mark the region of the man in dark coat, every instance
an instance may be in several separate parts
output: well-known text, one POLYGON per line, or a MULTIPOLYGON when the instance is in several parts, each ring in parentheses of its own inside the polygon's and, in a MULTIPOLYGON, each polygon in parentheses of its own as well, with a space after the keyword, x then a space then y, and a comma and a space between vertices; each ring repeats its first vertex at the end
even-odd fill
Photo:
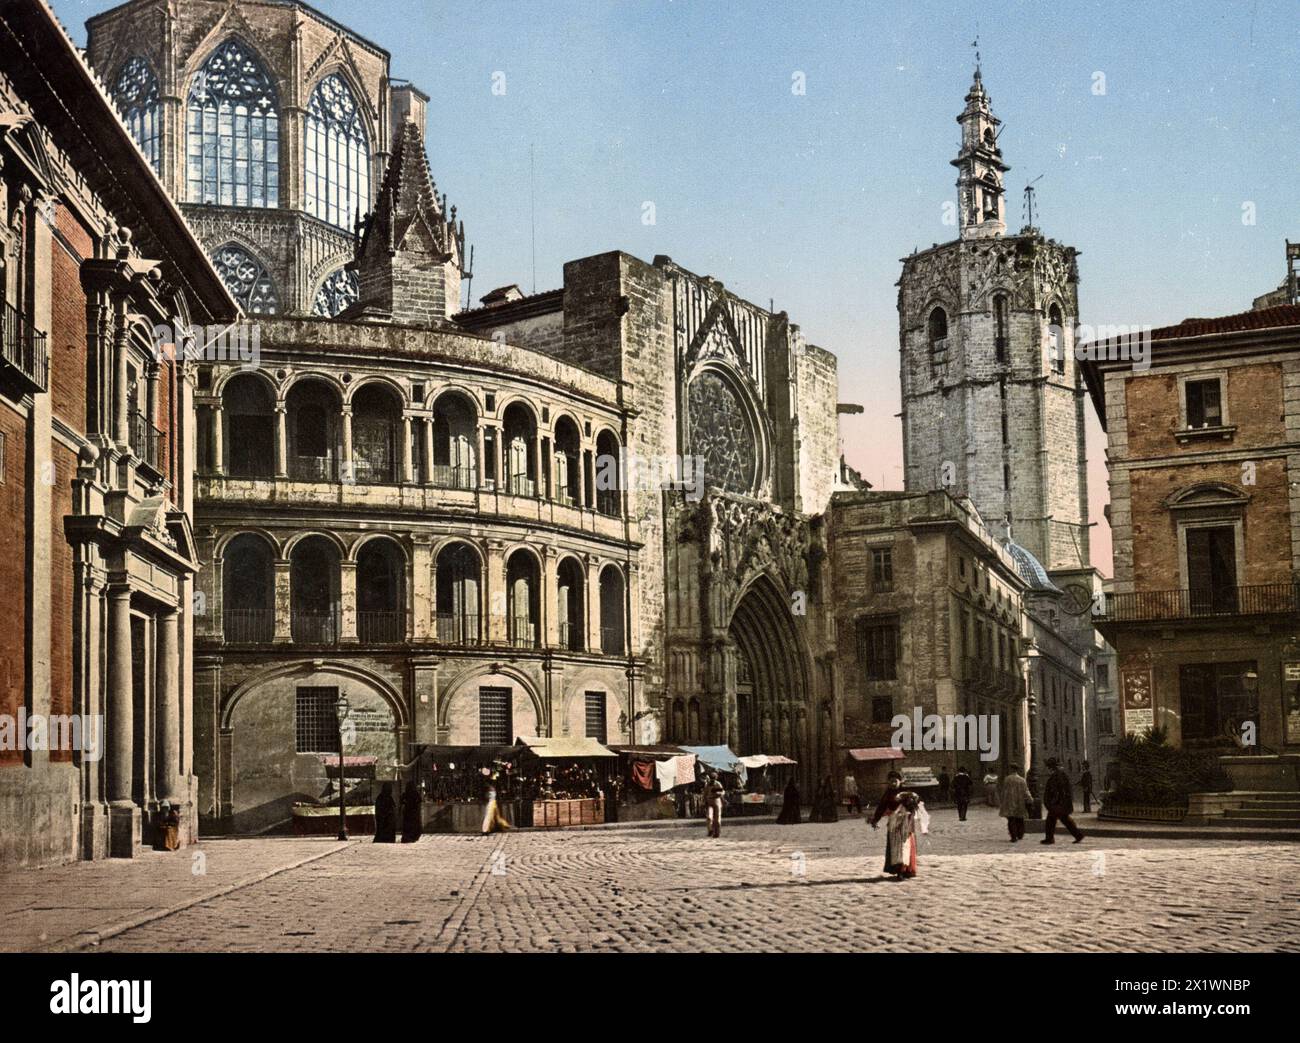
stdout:
POLYGON ((385 782, 381 788, 381 792, 375 803, 375 827, 374 842, 391 843, 396 843, 396 829, 397 825, 396 802, 392 794, 392 782, 385 782))
POLYGON ((973 790, 973 780, 965 767, 958 767, 952 783, 953 796, 958 812, 960 821, 966 820, 971 794, 973 790))
POLYGON ((1082 764, 1082 772, 1080 780, 1080 785, 1082 790, 1083 810, 1085 814, 1090 813, 1093 794, 1093 781, 1090 769, 1089 763, 1085 760, 1082 764))
POLYGON ((402 814, 402 843, 411 843, 418 840, 422 832, 422 795, 412 779, 407 784, 403 793, 401 810, 402 814))
POLYGON ((1055 827, 1058 820, 1065 825, 1074 838, 1075 843, 1081 842, 1085 837, 1072 818, 1072 787, 1069 777, 1061 768, 1057 759, 1051 757, 1047 762, 1050 774, 1045 786, 1043 800, 1046 812, 1044 844, 1053 844, 1055 827))

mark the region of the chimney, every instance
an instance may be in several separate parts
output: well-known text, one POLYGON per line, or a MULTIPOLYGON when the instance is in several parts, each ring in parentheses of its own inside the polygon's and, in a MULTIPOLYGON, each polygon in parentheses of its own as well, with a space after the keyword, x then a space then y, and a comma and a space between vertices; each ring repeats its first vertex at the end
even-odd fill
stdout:
POLYGON ((390 87, 390 117, 391 137, 394 141, 400 136, 402 124, 409 118, 415 123, 422 139, 426 136, 427 129, 426 124, 429 97, 409 82, 395 80, 390 87))

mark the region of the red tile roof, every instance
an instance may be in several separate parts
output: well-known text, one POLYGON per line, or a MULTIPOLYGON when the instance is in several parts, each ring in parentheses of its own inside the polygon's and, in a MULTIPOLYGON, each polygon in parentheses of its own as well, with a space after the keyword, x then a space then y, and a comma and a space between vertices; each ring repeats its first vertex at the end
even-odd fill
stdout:
POLYGON ((1300 325, 1300 305, 1282 305, 1265 309, 1249 311, 1217 318, 1188 318, 1178 324, 1153 330, 1150 335, 1152 340, 1165 340, 1253 330, 1258 330, 1300 325))

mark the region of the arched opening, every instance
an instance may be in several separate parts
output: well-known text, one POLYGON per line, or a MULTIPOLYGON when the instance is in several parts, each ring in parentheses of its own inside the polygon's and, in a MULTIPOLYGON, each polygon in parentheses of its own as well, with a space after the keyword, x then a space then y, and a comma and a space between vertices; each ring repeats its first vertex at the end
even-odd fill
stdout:
POLYGON ((579 562, 570 556, 559 562, 557 569, 556 607, 558 625, 559 647, 571 651, 582 651, 586 648, 583 569, 579 562))
POLYGON ((310 536, 298 542, 291 553, 291 629, 294 642, 312 644, 331 644, 337 642, 338 632, 339 580, 339 555, 335 544, 324 536, 310 536))
POLYGON ((527 550, 519 549, 509 556, 506 564, 507 580, 507 630, 509 643, 515 647, 532 648, 539 646, 538 622, 540 618, 540 578, 537 558, 527 550))
POLYGON ((994 296, 992 300, 995 331, 995 361, 1002 364, 1008 363, 1009 347, 1009 308, 1007 295, 999 294, 994 296))
POLYGON ((686 728, 687 730, 686 737, 689 743, 699 743, 701 739, 701 712, 700 703, 697 698, 691 698, 688 704, 686 728))
POLYGON ((344 78, 336 73, 324 77, 312 92, 308 105, 305 127, 304 201, 307 213, 350 232, 355 222, 370 209, 370 158, 366 130, 353 94, 344 78))
POLYGON ((260 535, 246 533, 237 536, 227 544, 222 557, 222 617, 224 640, 230 643, 251 643, 272 641, 274 630, 274 558, 272 549, 260 535))
POLYGON ((436 636, 439 642, 461 645, 479 643, 481 636, 481 563, 478 555, 468 544, 452 543, 441 549, 436 560, 436 592, 435 596, 436 636))
POLYGON ((1048 351, 1053 373, 1063 375, 1065 371, 1065 360, 1066 344, 1062 313, 1058 305, 1054 304, 1049 308, 1048 319, 1048 351))
POLYGON ((596 442, 596 463, 595 472, 596 494, 596 508, 602 514, 615 517, 621 515, 621 492, 622 488, 620 447, 617 437, 607 429, 599 432, 596 442))
POLYGON ((516 402, 507 407, 503 420, 504 480, 507 491, 513 495, 536 496, 537 480, 535 452, 537 435, 535 421, 530 411, 521 403, 516 402))
POLYGON ((441 488, 474 489, 477 485, 476 461, 477 451, 477 415, 474 405, 466 396, 457 392, 440 395, 433 407, 433 456, 431 472, 432 484, 441 488))
POLYGON ((600 574, 600 631, 601 653, 609 655, 623 655, 626 650, 625 623, 625 592, 622 572, 615 565, 605 565, 600 574))
POLYGON ((226 427, 225 442, 228 459, 227 473, 233 477, 246 478, 271 478, 274 474, 274 404, 271 391, 263 380, 251 374, 242 374, 234 377, 225 385, 222 396, 226 427))
POLYGON ((946 313, 942 307, 935 307, 930 313, 927 324, 927 334, 930 356, 932 365, 937 366, 946 362, 948 345, 948 322, 946 313))
POLYGON ((579 431, 573 420, 564 415, 557 422, 555 428, 554 467, 555 485, 553 498, 564 505, 577 506, 582 503, 582 478, 581 471, 582 455, 579 431))
POLYGON ((294 383, 287 396, 287 434, 290 459, 289 473, 294 479, 308 481, 331 481, 336 479, 339 454, 341 401, 337 391, 324 381, 305 379, 294 383))
POLYGON ((357 483, 395 483, 398 479, 397 469, 400 457, 401 420, 402 406, 396 391, 386 384, 375 382, 362 387, 353 398, 352 407, 353 477, 357 483))
POLYGON ((754 695, 753 670, 748 658, 743 649, 736 647, 735 652, 736 674, 736 699, 738 723, 739 745, 741 749, 753 751, 759 747, 759 737, 754 734, 754 695))
POLYGON ((358 637, 364 643, 399 643, 406 637, 406 621, 404 588, 405 556, 396 542, 385 538, 368 540, 360 549, 357 556, 356 586, 358 637))

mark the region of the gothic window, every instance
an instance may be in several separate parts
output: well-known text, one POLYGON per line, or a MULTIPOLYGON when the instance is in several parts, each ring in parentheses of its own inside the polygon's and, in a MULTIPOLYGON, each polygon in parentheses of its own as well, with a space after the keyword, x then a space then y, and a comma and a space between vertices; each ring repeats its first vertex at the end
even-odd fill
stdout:
POLYGON ((746 495, 753 493, 757 478, 758 453, 750 419, 738 393, 724 377, 714 371, 706 371, 692 381, 688 390, 688 441, 692 454, 703 459, 704 481, 707 486, 719 486, 730 492, 746 495))
POLYGON ((927 334, 932 366, 938 366, 946 363, 948 342, 948 325, 946 313, 941 307, 935 307, 930 314, 927 323, 927 334))
POLYGON ((232 243, 219 248, 212 258, 215 269, 231 294, 248 314, 273 315, 277 313, 279 305, 277 291, 269 274, 258 260, 241 247, 232 243))
POLYGON ((278 113, 275 86, 252 51, 233 37, 217 48, 193 77, 188 98, 187 129, 187 198, 190 202, 249 207, 274 207, 278 205, 278 113))
POLYGON ((1065 341, 1062 314, 1059 306, 1053 304, 1049 311, 1049 328, 1048 332, 1049 350, 1049 355, 1053 372, 1058 375, 1063 375, 1065 371, 1065 341))
POLYGON ((160 151, 160 117, 158 80, 143 57, 135 56, 126 61, 119 72, 114 88, 114 99, 130 132, 155 171, 159 171, 160 151))
POLYGON ((313 314, 333 318, 358 299, 359 293, 358 279, 356 273, 340 267, 326 277, 316 294, 313 306, 313 314))
POLYGON ((995 358, 998 363, 1006 363, 1008 359, 1008 303, 1006 295, 998 295, 993 298, 993 307, 995 326, 995 358))
POLYGON ((306 120, 305 195, 307 213, 347 230, 369 207, 369 156, 367 135, 354 97, 345 80, 337 73, 323 78, 311 95, 306 120))

